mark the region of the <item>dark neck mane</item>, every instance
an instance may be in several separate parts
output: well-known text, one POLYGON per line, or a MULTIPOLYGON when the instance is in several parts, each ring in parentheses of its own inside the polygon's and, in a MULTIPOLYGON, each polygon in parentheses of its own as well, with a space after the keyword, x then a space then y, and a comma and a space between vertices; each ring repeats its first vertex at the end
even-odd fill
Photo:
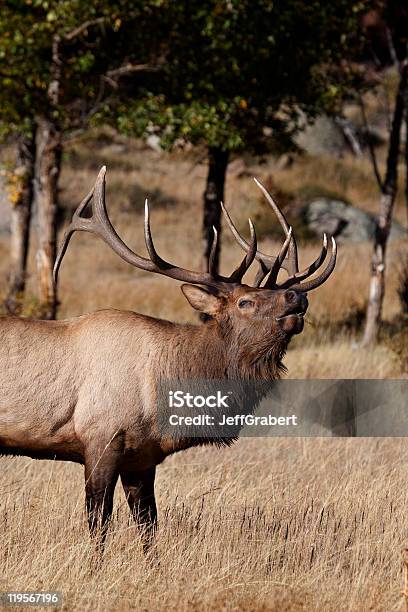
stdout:
POLYGON ((243 336, 237 336, 231 326, 226 323, 222 326, 212 321, 201 326, 189 327, 187 342, 194 343, 194 347, 190 346, 184 355, 191 355, 194 366, 190 363, 189 367, 195 367, 197 377, 204 375, 210 378, 233 380, 251 380, 270 381, 280 378, 286 369, 282 362, 286 349, 287 342, 284 335, 273 338, 265 334, 262 339, 247 338, 243 336))
MULTIPOLYGON (((200 394, 206 395, 206 381, 208 381, 208 390, 215 389, 210 380, 230 381, 238 405, 245 407, 245 410, 253 411, 267 392, 267 386, 261 383, 278 379, 285 370, 282 361, 286 346, 283 338, 278 338, 271 342, 271 338, 267 336, 260 341, 252 343, 234 335, 233 331, 226 326, 222 327, 215 322, 210 322, 200 326, 175 326, 167 344, 167 354, 161 354, 159 378, 163 381, 175 383, 179 380, 182 387, 191 382, 194 388, 194 382, 201 383, 200 394)), ((193 446, 205 444, 230 445, 237 436, 227 438, 184 438, 171 443, 171 452, 193 446)))

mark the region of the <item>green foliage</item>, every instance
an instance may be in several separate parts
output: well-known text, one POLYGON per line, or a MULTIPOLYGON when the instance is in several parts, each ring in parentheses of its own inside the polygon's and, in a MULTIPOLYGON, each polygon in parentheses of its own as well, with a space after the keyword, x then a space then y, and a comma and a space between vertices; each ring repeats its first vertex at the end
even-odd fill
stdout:
POLYGON ((154 132, 160 135, 164 147, 169 148, 176 143, 203 143, 229 150, 245 149, 262 150, 271 145, 285 149, 291 146, 293 134, 298 128, 300 110, 310 118, 322 112, 334 112, 347 91, 352 77, 343 61, 358 44, 358 17, 369 1, 285 0, 114 0, 4 0, 0 5, 0 136, 11 131, 30 131, 35 116, 48 113, 66 130, 108 120, 125 133, 141 136, 154 132), (111 70, 126 63, 148 64, 160 63, 160 71, 133 74, 122 81, 120 89, 107 76, 111 70), (60 71, 57 101, 49 94, 56 71, 60 71), (58 41, 59 64, 53 60, 53 46, 58 41))
POLYGON ((147 61, 147 21, 160 4, 157 0, 117 0, 112 2, 107 0, 3 0, 0 7, 0 136, 13 131, 30 131, 35 115, 50 114, 60 123, 63 130, 83 125, 96 108, 112 91, 103 77, 107 71, 120 65, 125 60, 132 61, 132 53, 137 53, 137 61, 147 61), (59 83, 57 100, 50 97, 50 86, 57 75, 59 83), (138 25, 144 26, 136 40, 130 36, 138 25))
POLYGON ((185 102, 173 105, 168 104, 164 95, 149 95, 133 103, 130 108, 123 105, 119 106, 117 115, 118 127, 122 132, 143 135, 156 132, 161 134, 161 143, 164 148, 170 148, 179 137, 194 144, 201 142, 204 138, 207 145, 236 149, 243 146, 242 135, 237 127, 229 123, 230 117, 235 116, 239 113, 242 102, 239 98, 229 101, 220 101, 216 104, 206 104, 199 100, 193 100, 189 103, 185 102))
POLYGON ((165 33, 165 65, 160 79, 145 85, 145 95, 129 100, 118 109, 118 126, 124 132, 139 135, 155 132, 161 136, 163 146, 168 148, 175 143, 200 142, 225 149, 265 149, 272 144, 288 149, 294 132, 299 128, 299 111, 311 118, 322 112, 336 112, 354 76, 344 61, 358 46, 358 18, 368 2, 315 0, 311 2, 300 0, 271 1, 267 0, 194 0, 175 2, 169 0, 162 5, 160 30, 165 33))

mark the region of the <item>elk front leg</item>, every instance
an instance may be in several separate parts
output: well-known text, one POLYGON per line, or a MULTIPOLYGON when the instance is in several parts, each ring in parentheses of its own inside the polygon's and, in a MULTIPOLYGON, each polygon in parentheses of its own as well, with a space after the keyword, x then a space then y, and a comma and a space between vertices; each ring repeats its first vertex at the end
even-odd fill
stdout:
POLYGON ((96 534, 100 536, 99 544, 103 547, 112 513, 114 492, 119 474, 119 468, 120 456, 117 451, 106 447, 101 451, 87 452, 85 460, 85 481, 86 503, 89 529, 92 536, 96 534))
POLYGON ((134 520, 143 529, 143 547, 145 552, 147 552, 152 543, 157 525, 157 511, 154 490, 154 485, 156 468, 154 467, 147 470, 139 471, 122 469, 120 473, 124 492, 134 520))

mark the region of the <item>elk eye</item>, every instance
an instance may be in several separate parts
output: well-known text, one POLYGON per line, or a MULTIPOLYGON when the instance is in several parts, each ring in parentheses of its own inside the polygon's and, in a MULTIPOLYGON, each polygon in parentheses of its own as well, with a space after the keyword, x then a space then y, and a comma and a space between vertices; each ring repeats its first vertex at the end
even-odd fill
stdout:
POLYGON ((255 303, 251 300, 245 299, 241 299, 238 304, 239 308, 245 308, 252 307, 254 304, 255 303))

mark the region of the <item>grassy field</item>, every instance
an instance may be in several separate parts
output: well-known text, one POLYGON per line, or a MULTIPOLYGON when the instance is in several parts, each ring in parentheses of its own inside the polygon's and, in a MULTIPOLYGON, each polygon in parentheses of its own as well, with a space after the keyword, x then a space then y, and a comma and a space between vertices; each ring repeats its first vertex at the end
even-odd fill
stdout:
MULTIPOLYGON (((88 539, 83 504, 83 475, 80 466, 16 458, 0 459, 0 517, 2 541, 0 549, 0 590, 58 590, 63 593, 65 610, 305 610, 309 611, 402 610, 402 549, 408 542, 407 495, 408 439, 366 439, 302 438, 240 439, 231 449, 193 449, 172 457, 158 468, 157 490, 160 527, 155 548, 149 559, 143 557, 136 528, 131 524, 122 491, 117 491, 114 521, 103 566, 98 568, 88 539)), ((108 163, 107 205, 119 232, 132 248, 143 253, 142 207, 145 195, 151 198, 153 235, 159 252, 172 261, 191 267, 200 265, 201 194, 207 169, 198 156, 160 155, 129 141, 111 144, 108 138, 71 145, 64 161, 60 198, 67 216, 89 189, 101 164, 108 163)), ((292 342, 285 361, 291 378, 396 378, 408 376, 401 311, 396 291, 400 264, 408 250, 401 241, 390 244, 387 292, 384 305, 385 331, 377 348, 367 351, 357 347, 368 290, 369 244, 341 246, 336 272, 323 287, 312 294, 304 333, 292 342)), ((178 321, 194 321, 195 316, 177 287, 178 283, 130 268, 96 238, 83 234, 74 237, 61 270, 60 317, 69 317, 104 307, 126 308, 178 321)), ((279 247, 273 221, 250 176, 254 175, 267 182, 285 201, 298 202, 304 193, 336 193, 366 210, 376 211, 378 195, 367 160, 299 157, 291 167, 283 169, 272 159, 248 161, 244 177, 228 176, 225 201, 242 229, 249 214, 260 229, 263 249, 273 252, 279 247)), ((222 269, 229 271, 242 254, 225 232, 222 269)), ((6 240, 0 241, 0 294, 5 285, 8 264, 6 240)), ((319 244, 301 240, 301 259, 304 264, 318 253, 319 244)), ((396 218, 405 222, 403 198, 397 201, 396 218)), ((25 309, 35 308, 35 298, 29 298, 25 309)), ((34 293, 34 281, 30 277, 29 294, 34 293)))
POLYGON ((0 521, 2 526, 0 589, 58 590, 64 592, 65 610, 277 610, 333 611, 342 610, 402 610, 401 589, 403 584, 401 550, 407 540, 407 494, 408 444, 406 440, 348 439, 253 439, 245 438, 228 450, 194 449, 170 458, 160 467, 157 485, 160 525, 154 556, 146 560, 143 556, 135 527, 128 522, 128 512, 122 492, 117 493, 113 530, 109 536, 104 565, 97 570, 88 537, 83 509, 82 470, 76 466, 17 459, 2 460, 0 521))

